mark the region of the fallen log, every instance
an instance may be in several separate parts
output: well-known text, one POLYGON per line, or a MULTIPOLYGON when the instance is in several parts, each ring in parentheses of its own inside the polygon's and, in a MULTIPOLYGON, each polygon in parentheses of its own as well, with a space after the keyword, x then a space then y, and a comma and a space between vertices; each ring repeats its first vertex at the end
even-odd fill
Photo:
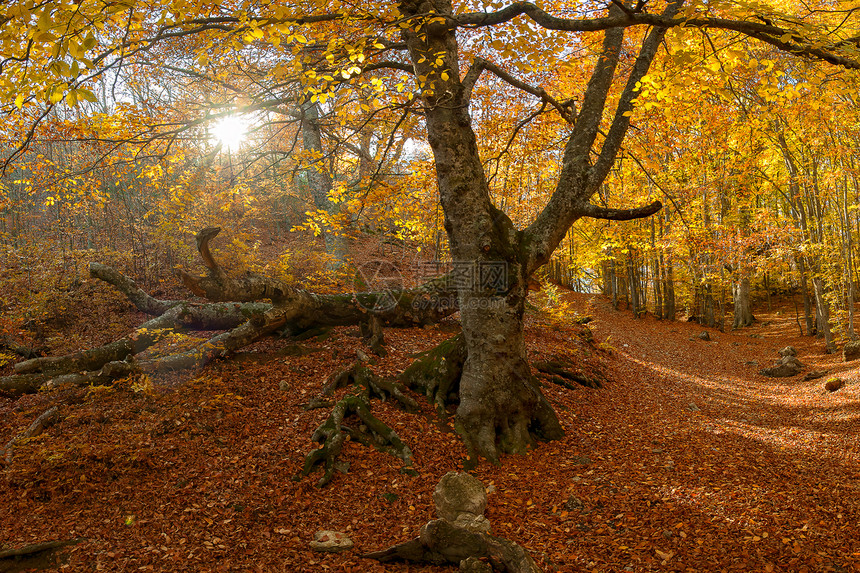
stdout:
POLYGON ((368 343, 377 354, 384 354, 382 328, 421 326, 437 322, 457 310, 456 293, 447 288, 444 279, 436 279, 414 289, 332 295, 317 294, 275 279, 249 273, 239 278, 231 278, 215 260, 209 249, 209 243, 220 231, 216 228, 207 228, 198 233, 197 245, 208 274, 198 278, 182 272, 183 282, 195 293, 204 296, 214 302, 202 303, 156 299, 144 291, 132 280, 114 269, 98 263, 90 263, 90 275, 117 287, 140 311, 155 316, 127 335, 105 345, 58 357, 40 357, 16 363, 14 376, 0 377, 0 394, 12 397, 66 384, 81 385, 92 383, 104 384, 137 372, 178 370, 201 367, 213 359, 227 355, 276 332, 300 333, 323 327, 359 325, 368 343), (189 330, 222 331, 191 351, 150 360, 135 361, 134 357, 152 346, 168 334, 189 330))

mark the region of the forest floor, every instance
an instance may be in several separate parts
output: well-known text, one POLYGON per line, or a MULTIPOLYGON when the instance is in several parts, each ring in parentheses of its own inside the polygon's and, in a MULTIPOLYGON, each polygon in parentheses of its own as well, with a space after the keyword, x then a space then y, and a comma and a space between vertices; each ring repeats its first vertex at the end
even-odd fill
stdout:
MULTIPOLYGON (((565 356, 586 373, 604 373, 608 381, 602 389, 566 388, 546 382, 544 391, 559 413, 567 436, 523 456, 506 456, 500 468, 483 462, 473 473, 492 489, 486 513, 495 534, 525 545, 545 571, 860 571, 860 445, 858 368, 824 352, 820 340, 798 337, 793 308, 756 309, 760 323, 736 333, 722 333, 687 322, 634 319, 629 312, 613 310, 602 296, 564 294, 570 308, 563 318, 529 315, 528 342, 532 358, 565 356), (797 348, 805 373, 823 369, 846 380, 846 387, 832 394, 823 390, 824 380, 772 379, 757 374, 778 359, 778 349, 790 344, 797 348), (593 345, 573 319, 584 314, 592 317, 593 345), (696 337, 708 329, 710 342, 696 337)), ((330 410, 303 408, 333 372, 350 364, 361 345, 354 329, 336 329, 328 338, 293 344, 272 339, 191 375, 152 377, 65 396, 60 423, 14 449, 9 464, 0 463, 0 548, 76 537, 83 541, 67 549, 65 571, 442 572, 457 568, 376 563, 359 556, 412 538, 433 515, 432 490, 442 475, 461 466, 465 451, 450 427, 437 422, 428 404, 423 415, 408 415, 388 403, 374 402, 374 412, 396 430, 413 451, 418 477, 403 475, 398 459, 349 441, 343 451, 350 468, 321 490, 314 486, 319 473, 294 482, 306 454, 316 445, 309 438, 330 410), (343 530, 356 542, 353 551, 322 555, 308 549, 315 531, 343 530)), ((53 340, 57 348, 105 343, 145 320, 105 286, 84 286, 93 290, 70 308, 73 318, 53 340)), ((412 358, 457 331, 453 322, 425 330, 386 330, 390 355, 372 367, 381 375, 398 373, 412 358)), ((57 398, 47 394, 0 400, 0 447, 23 430, 57 398)))

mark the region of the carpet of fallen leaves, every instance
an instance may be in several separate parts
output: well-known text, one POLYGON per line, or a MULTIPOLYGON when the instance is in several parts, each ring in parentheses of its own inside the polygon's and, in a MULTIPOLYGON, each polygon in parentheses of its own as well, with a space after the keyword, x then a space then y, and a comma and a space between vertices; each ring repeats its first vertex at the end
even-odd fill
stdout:
MULTIPOLYGON (((709 329, 710 342, 695 337, 705 329, 689 322, 636 319, 594 295, 566 294, 572 312, 560 322, 529 315, 528 340, 532 358, 565 357, 584 373, 606 375, 604 389, 569 389, 547 382, 544 389, 568 432, 564 440, 542 445, 529 455, 505 457, 500 468, 483 463, 473 473, 491 488, 487 513, 495 533, 528 547, 544 571, 860 571, 860 478, 857 371, 836 355, 825 355, 820 340, 798 337, 794 313, 756 309, 760 323, 732 334, 709 329), (824 380, 771 379, 758 375, 787 343, 796 347, 806 371, 827 370, 846 379, 847 386, 834 394, 823 391, 824 380), (593 345, 573 318, 592 315, 593 345)), ((85 540, 70 549, 65 571, 439 572, 456 568, 376 563, 359 555, 412 538, 433 515, 432 491, 442 474, 460 468, 465 449, 448 425, 438 423, 428 405, 422 415, 407 415, 389 403, 374 402, 374 412, 397 431, 414 452, 417 477, 402 475, 398 459, 348 441, 343 454, 350 467, 322 491, 314 486, 318 473, 294 482, 305 455, 314 446, 309 437, 328 414, 328 409, 304 410, 331 373, 350 364, 361 344, 354 329, 337 329, 328 338, 295 344, 272 339, 191 375, 154 377, 63 396, 62 422, 16 448, 11 463, 0 468, 0 548, 73 537, 85 540), (307 545, 319 529, 344 531, 356 542, 353 551, 337 554, 312 553, 307 545)), ((390 355, 373 365, 377 374, 394 375, 417 353, 456 333, 454 323, 426 329, 386 331, 390 355)), ((18 434, 58 398, 46 394, 0 401, 0 446, 18 434)), ((82 316, 79 324, 96 324, 92 332, 73 340, 103 343, 145 320, 141 314, 113 309, 97 322, 82 316)))

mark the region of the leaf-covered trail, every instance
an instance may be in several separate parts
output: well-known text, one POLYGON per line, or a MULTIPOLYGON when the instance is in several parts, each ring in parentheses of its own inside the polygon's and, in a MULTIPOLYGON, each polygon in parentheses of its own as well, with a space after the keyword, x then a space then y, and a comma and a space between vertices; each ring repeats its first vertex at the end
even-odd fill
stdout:
MULTIPOLYGON (((586 344, 580 327, 571 322, 548 326, 532 317, 527 335, 532 358, 567 357, 587 373, 605 370, 611 381, 601 390, 545 384, 545 392, 558 410, 568 436, 523 456, 508 456, 500 468, 482 464, 474 474, 493 489, 486 514, 496 534, 516 541, 531 550, 545 571, 860 571, 860 538, 854 529, 860 518, 856 370, 844 370, 847 387, 830 395, 822 390, 824 380, 770 379, 757 375, 787 343, 795 346, 807 370, 846 369, 814 339, 797 339, 793 317, 758 316, 772 323, 731 335, 710 330, 711 343, 694 338, 704 329, 691 323, 633 319, 627 312, 614 312, 600 296, 568 295, 578 313, 591 315, 595 340, 617 349, 608 353, 586 344)), ((327 339, 304 343, 302 349, 275 340, 208 367, 189 382, 170 388, 171 378, 156 380, 155 391, 128 384, 96 392, 62 407, 63 421, 15 450, 12 463, 0 469, 0 546, 82 536, 86 541, 70 549, 67 571, 442 572, 456 568, 375 563, 358 555, 412 538, 433 514, 432 492, 441 475, 457 467, 465 453, 456 435, 437 425, 428 404, 424 416, 407 415, 388 404, 374 404, 374 412, 393 426, 414 452, 418 477, 404 476, 396 459, 351 442, 344 449, 351 468, 321 491, 312 486, 319 473, 298 482, 291 480, 311 446, 310 436, 329 411, 302 409, 333 371, 348 365, 361 345, 355 334, 343 328, 327 339), (307 545, 319 529, 345 530, 357 544, 353 551, 334 555, 312 554, 307 545)), ((451 327, 386 332, 390 355, 373 367, 380 374, 394 374, 410 362, 410 353, 430 347, 453 333, 451 327)), ((47 394, 0 402, 0 443, 21 431, 51 403, 47 394)))
MULTIPOLYGON (((753 571, 827 571, 854 570, 860 558, 860 540, 855 529, 859 517, 860 472, 857 417, 860 386, 855 384, 857 371, 839 363, 840 355, 823 355, 821 341, 797 337, 794 319, 775 314, 759 316, 761 323, 732 335, 710 331, 711 342, 696 337, 703 329, 695 324, 636 320, 629 314, 612 312, 601 298, 592 300, 594 334, 617 349, 611 369, 615 383, 582 407, 583 427, 598 461, 592 467, 596 475, 587 487, 576 488, 587 498, 590 490, 607 495, 617 514, 602 526, 603 539, 582 537, 582 548, 600 544, 616 548, 612 553, 620 566, 625 552, 640 556, 646 547, 670 570, 718 571, 724 568, 753 571), (844 378, 848 386, 833 394, 823 391, 824 379, 802 382, 803 375, 786 379, 765 378, 757 372, 777 359, 779 349, 788 344, 795 346, 806 371, 827 370, 844 378)), ((634 563, 624 567, 639 570, 643 565, 634 563)))

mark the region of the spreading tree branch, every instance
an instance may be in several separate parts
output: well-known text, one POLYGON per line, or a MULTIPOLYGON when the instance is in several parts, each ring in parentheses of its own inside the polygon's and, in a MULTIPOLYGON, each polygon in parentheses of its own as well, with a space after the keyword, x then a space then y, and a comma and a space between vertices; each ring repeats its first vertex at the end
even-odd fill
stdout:
POLYGON ((722 29, 740 33, 791 53, 821 60, 851 69, 860 69, 860 61, 852 57, 850 51, 845 55, 838 53, 842 49, 857 50, 858 39, 852 36, 827 44, 807 37, 796 29, 773 25, 770 20, 763 18, 761 22, 708 17, 678 17, 677 13, 649 14, 635 9, 621 9, 618 2, 611 5, 619 9, 614 14, 610 8, 609 16, 596 18, 570 19, 553 16, 529 2, 516 2, 495 12, 470 13, 457 15, 454 21, 456 25, 467 27, 483 27, 501 24, 522 15, 526 16, 544 29, 571 32, 590 32, 637 26, 648 26, 666 28, 683 27, 687 28, 722 29))
POLYGON ((650 216, 659 211, 663 206, 660 201, 655 201, 647 206, 631 209, 616 209, 601 207, 588 203, 580 211, 582 216, 600 219, 619 221, 625 221, 643 218, 650 216))

